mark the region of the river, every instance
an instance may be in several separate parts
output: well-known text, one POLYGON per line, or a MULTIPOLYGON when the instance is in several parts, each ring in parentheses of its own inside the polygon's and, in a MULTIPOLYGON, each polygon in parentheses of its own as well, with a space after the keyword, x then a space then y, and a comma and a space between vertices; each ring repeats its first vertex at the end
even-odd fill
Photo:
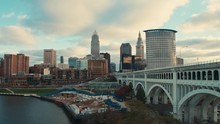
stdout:
POLYGON ((31 97, 13 96, 1 96, 0 94, 0 124, 71 124, 71 123, 66 115, 62 109, 55 104, 45 101, 35 98, 31 97))

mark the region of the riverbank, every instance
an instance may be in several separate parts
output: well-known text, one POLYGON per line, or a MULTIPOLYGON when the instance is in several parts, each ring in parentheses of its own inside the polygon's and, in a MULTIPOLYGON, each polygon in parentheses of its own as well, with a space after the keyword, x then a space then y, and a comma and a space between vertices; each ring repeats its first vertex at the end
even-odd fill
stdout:
POLYGON ((47 98, 49 97, 44 97, 40 96, 42 97, 34 97, 36 98, 50 102, 55 104, 61 108, 62 108, 65 113, 69 119, 71 123, 76 123, 77 119, 75 118, 75 114, 70 110, 68 106, 63 103, 59 101, 54 100, 56 99, 47 98))
POLYGON ((18 96, 0 95, 0 121, 1 124, 75 124, 77 123, 72 123, 64 111, 61 107, 51 102, 50 102, 36 98, 30 97, 18 96))
MULTIPOLYGON (((104 93, 100 94, 96 93, 92 93, 81 90, 72 89, 64 88, 65 89, 61 89, 57 90, 48 96, 49 95, 41 95, 30 93, 32 94, 28 94, 25 92, 24 94, 18 93, 0 93, 2 95, 18 96, 31 97, 37 98, 41 100, 43 100, 54 103, 55 104, 61 108, 65 113, 71 123, 76 123, 81 120, 87 118, 93 114, 96 113, 100 113, 100 114, 107 111, 121 111, 121 110, 125 111, 126 109, 125 105, 120 102, 120 103, 113 98, 114 97, 108 94, 104 95, 104 93)), ((33 91, 33 89, 32 89, 28 91, 33 91)), ((37 91, 40 89, 36 89, 37 91)), ((11 89, 14 91, 16 90, 11 89)), ((19 89, 22 90, 24 89, 19 89)))
POLYGON ((20 94, 4 93, 0 93, 0 95, 7 96, 14 96, 27 97, 31 97, 45 101, 50 102, 54 104, 55 104, 62 109, 68 118, 71 123, 76 123, 77 121, 76 117, 75 119, 75 114, 70 110, 68 106, 63 103, 59 101, 57 101, 48 97, 38 96, 40 95, 34 94, 20 94))

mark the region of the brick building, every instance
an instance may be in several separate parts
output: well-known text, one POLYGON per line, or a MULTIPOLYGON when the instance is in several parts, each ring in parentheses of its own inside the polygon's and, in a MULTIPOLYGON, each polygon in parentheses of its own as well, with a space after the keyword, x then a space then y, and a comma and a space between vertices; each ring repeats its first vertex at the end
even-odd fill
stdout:
POLYGON ((108 73, 108 60, 104 59, 101 59, 97 60, 88 60, 88 72, 91 76, 92 79, 103 76, 106 76, 108 73))

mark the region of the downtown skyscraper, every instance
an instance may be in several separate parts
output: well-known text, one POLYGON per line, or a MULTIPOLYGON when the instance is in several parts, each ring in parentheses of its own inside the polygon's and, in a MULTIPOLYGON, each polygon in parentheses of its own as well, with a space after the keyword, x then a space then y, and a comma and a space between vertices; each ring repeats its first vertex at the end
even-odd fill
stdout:
POLYGON ((120 47, 120 63, 119 67, 120 65, 119 70, 122 70, 123 69, 124 57, 129 56, 133 55, 132 54, 132 48, 130 44, 131 43, 122 43, 120 47))
POLYGON ((141 37, 141 33, 139 31, 138 38, 136 48, 136 56, 140 56, 143 61, 144 58, 144 47, 143 42, 141 37))
POLYGON ((94 58, 95 59, 99 58, 100 50, 100 46, 99 37, 96 31, 95 30, 92 36, 91 45, 91 54, 94 58))
POLYGON ((152 30, 147 30, 143 31, 146 33, 146 53, 147 69, 159 68, 163 67, 176 65, 176 41, 175 34, 177 31, 169 29, 150 29, 152 30))
POLYGON ((44 62, 45 64, 49 64, 54 67, 56 66, 56 51, 53 49, 44 49, 44 62))

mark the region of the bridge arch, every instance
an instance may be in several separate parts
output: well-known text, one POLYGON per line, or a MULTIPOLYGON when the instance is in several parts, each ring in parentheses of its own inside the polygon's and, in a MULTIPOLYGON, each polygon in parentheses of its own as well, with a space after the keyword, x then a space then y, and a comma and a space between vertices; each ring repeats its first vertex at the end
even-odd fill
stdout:
POLYGON ((184 103, 185 102, 190 98, 198 94, 207 94, 215 96, 219 98, 220 98, 220 93, 219 92, 207 89, 200 89, 192 91, 187 94, 179 101, 178 105, 178 109, 180 109, 184 103))
POLYGON ((146 98, 145 86, 140 82, 139 82, 135 85, 134 89, 134 93, 136 94, 134 94, 138 100, 145 102, 146 98))
POLYGON ((122 80, 119 80, 118 84, 119 82, 119 86, 120 84, 121 86, 122 80))
POLYGON ((136 90, 138 85, 140 84, 145 91, 145 86, 140 82, 139 82, 135 85, 134 89, 136 90))
POLYGON ((134 87, 132 82, 129 82, 128 85, 130 87, 133 89, 134 87))
POLYGON ((169 93, 162 85, 158 84, 155 84, 151 86, 148 91, 146 96, 148 97, 150 94, 154 89, 154 88, 158 87, 162 89, 168 97, 172 105, 173 105, 173 100, 170 94, 169 93))
POLYGON ((213 103, 218 102, 220 101, 220 93, 216 91, 209 89, 198 89, 193 91, 192 91, 185 95, 178 103, 178 107, 179 117, 177 118, 181 119, 184 123, 192 123, 197 122, 201 123, 205 121, 208 121, 217 122, 217 104, 213 104, 213 103), (212 107, 208 107, 211 103, 212 103, 212 107))

